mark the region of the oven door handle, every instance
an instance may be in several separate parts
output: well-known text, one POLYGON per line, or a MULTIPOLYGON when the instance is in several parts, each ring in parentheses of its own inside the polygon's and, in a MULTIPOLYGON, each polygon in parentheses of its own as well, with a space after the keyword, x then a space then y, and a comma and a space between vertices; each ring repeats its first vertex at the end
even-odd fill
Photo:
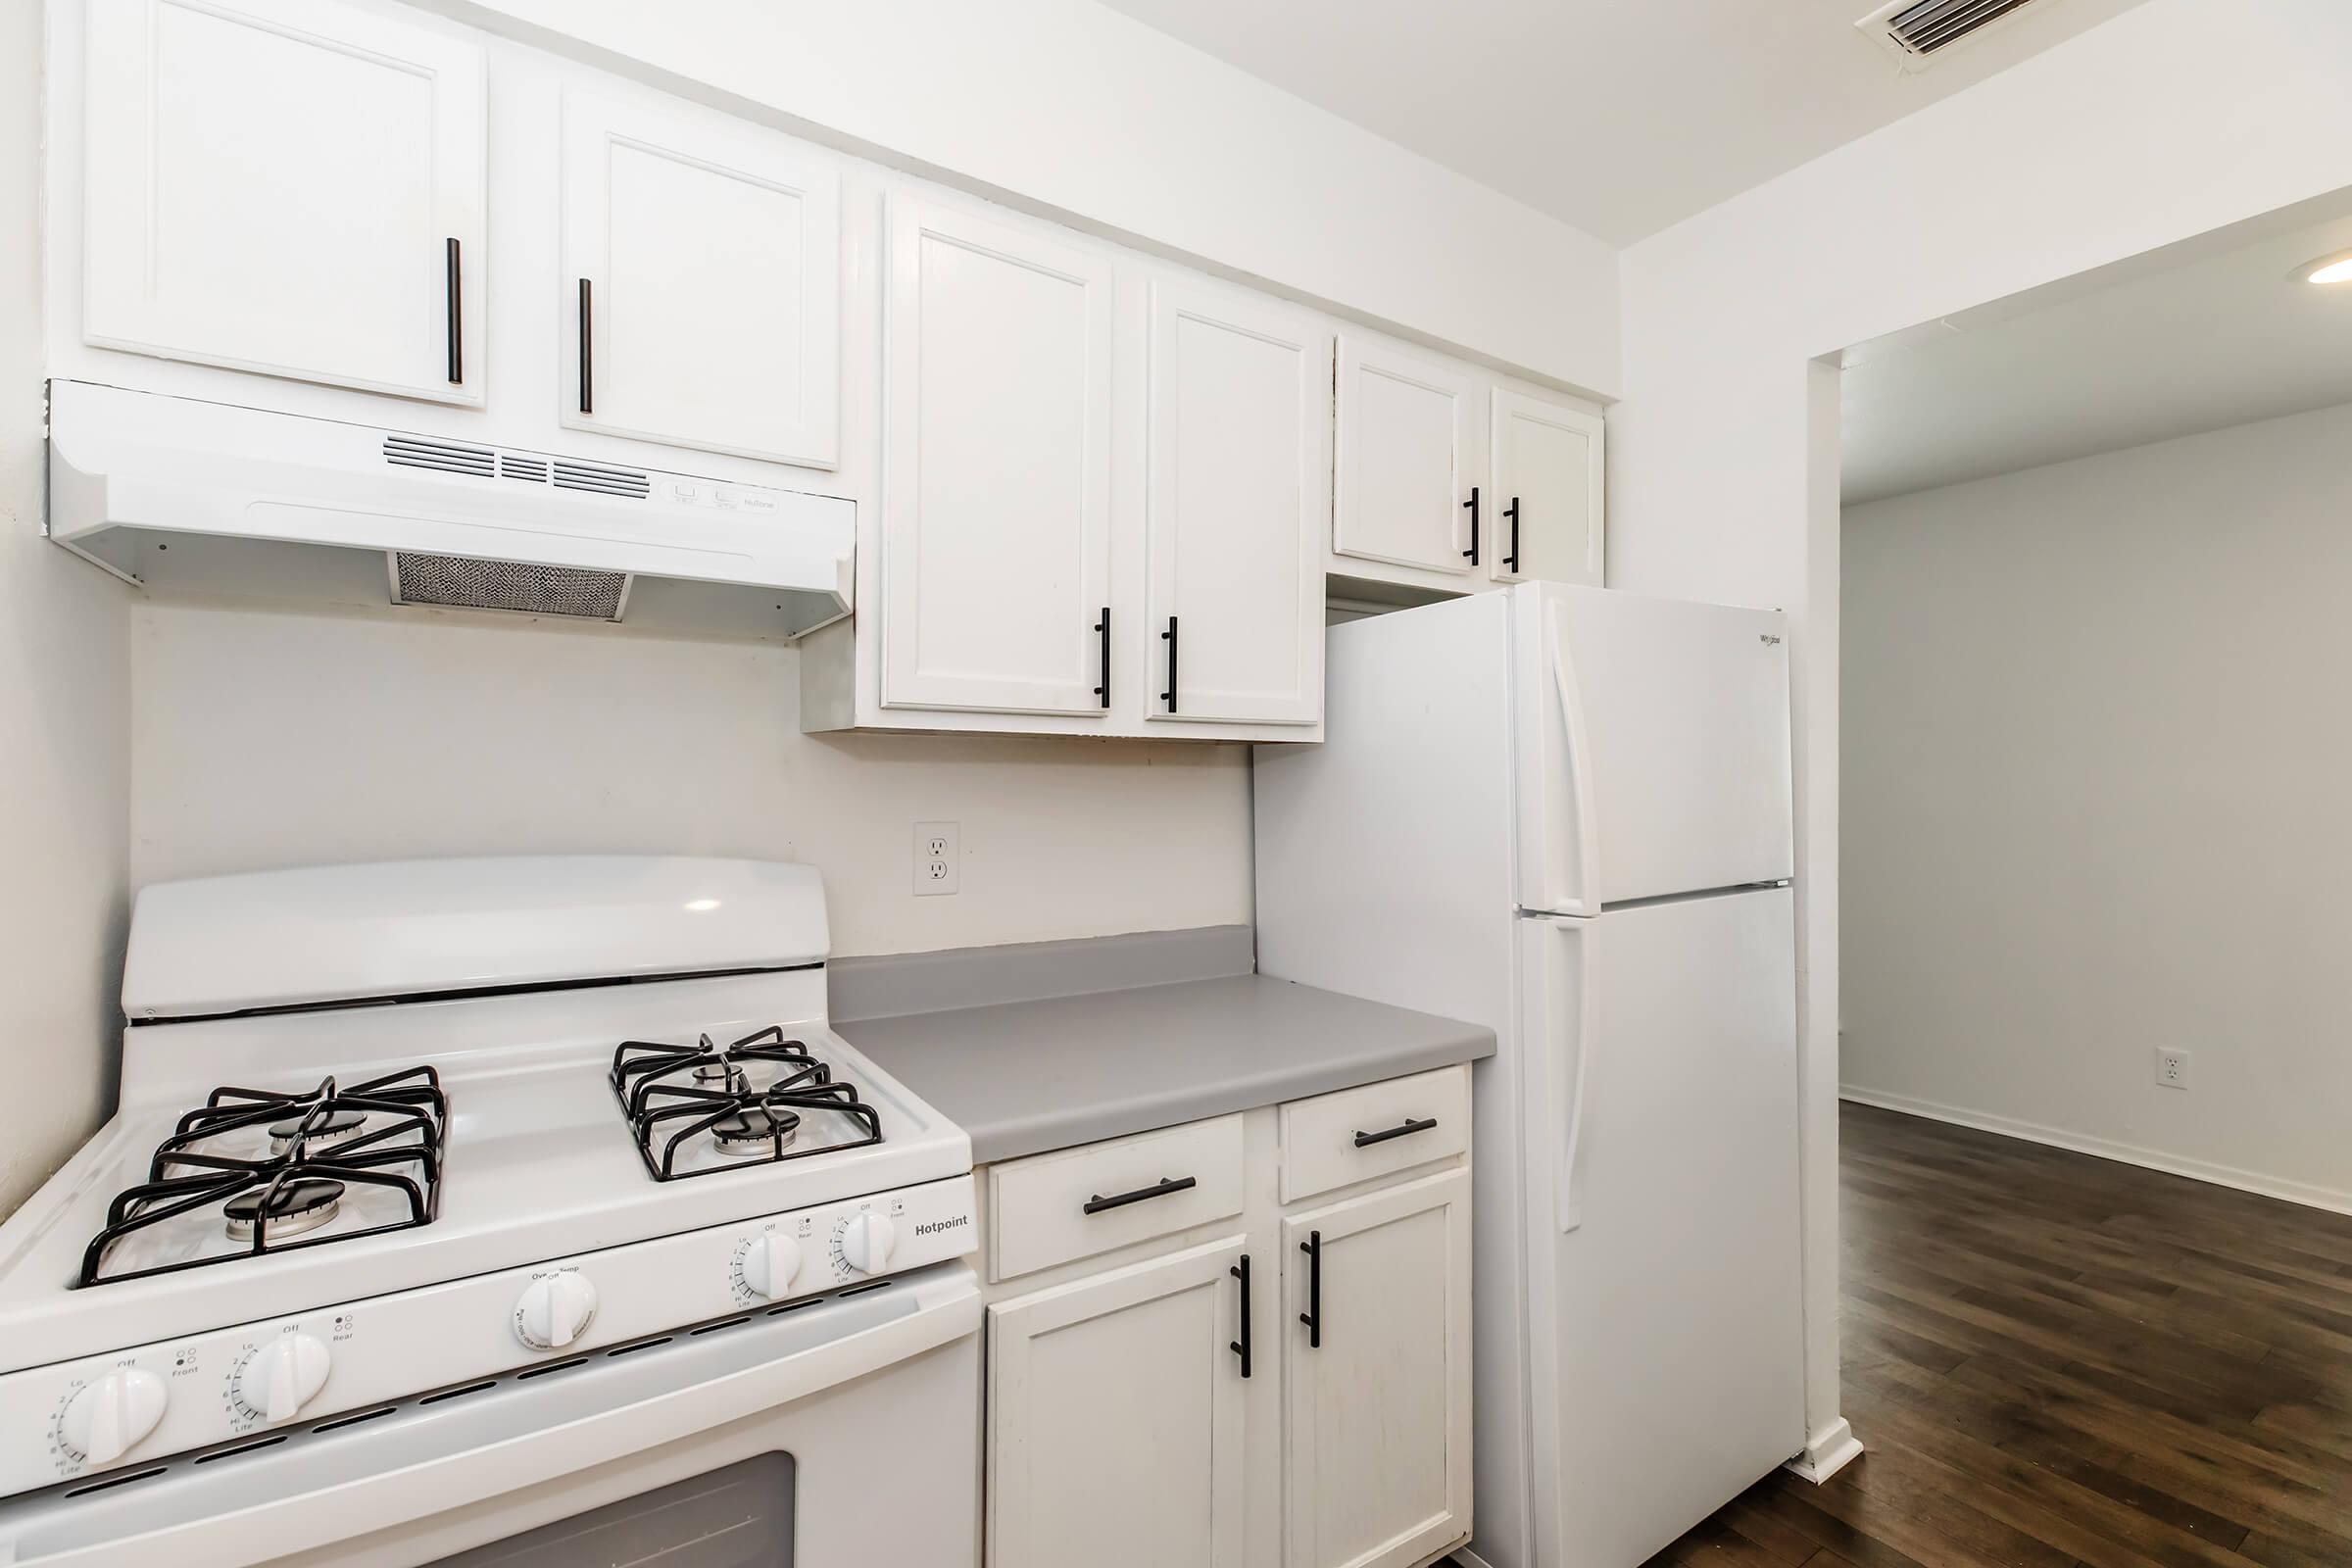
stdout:
POLYGON ((768 1413, 979 1332, 983 1305, 970 1267, 951 1262, 889 1279, 888 1286, 753 1317, 737 1328, 615 1357, 592 1356, 575 1372, 524 1382, 510 1375, 478 1396, 422 1408, 410 1400, 388 1417, 317 1437, 296 1428, 295 1441, 217 1466, 171 1460, 165 1475, 74 1497, 47 1494, 0 1504, 0 1561, 38 1561, 45 1568, 126 1568, 157 1563, 265 1560, 354 1544, 378 1531, 407 1526, 768 1413))

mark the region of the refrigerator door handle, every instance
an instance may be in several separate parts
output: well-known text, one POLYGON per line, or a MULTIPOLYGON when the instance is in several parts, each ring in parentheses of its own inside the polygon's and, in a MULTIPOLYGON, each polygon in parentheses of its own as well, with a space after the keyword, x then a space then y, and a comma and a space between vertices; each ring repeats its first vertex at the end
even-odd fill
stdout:
POLYGON ((1582 971, 1574 976, 1577 1004, 1573 1022, 1574 1064, 1559 1063, 1559 1076, 1568 1092, 1568 1103, 1561 1108, 1566 1132, 1558 1170, 1556 1200, 1559 1230, 1565 1235, 1581 1228, 1583 1190, 1579 1177, 1590 1078, 1590 1057, 1594 1046, 1597 1019, 1593 997, 1593 965, 1585 961, 1581 944, 1592 939, 1585 931, 1562 929, 1561 940, 1578 944, 1565 963, 1582 971))
POLYGON ((1567 805, 1573 816, 1575 855, 1574 893, 1569 892, 1569 877, 1561 876, 1549 890, 1548 908, 1566 914, 1592 915, 1601 912, 1597 881, 1597 834, 1592 774, 1594 760, 1588 735, 1584 704, 1569 649, 1569 639, 1561 624, 1559 601, 1553 599, 1545 624, 1548 660, 1565 737, 1565 765, 1568 776, 1567 805))

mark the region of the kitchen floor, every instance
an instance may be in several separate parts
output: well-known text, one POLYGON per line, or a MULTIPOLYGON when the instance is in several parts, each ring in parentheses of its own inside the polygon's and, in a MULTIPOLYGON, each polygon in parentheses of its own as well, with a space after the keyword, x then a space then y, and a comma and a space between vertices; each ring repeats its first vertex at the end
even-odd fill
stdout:
POLYGON ((2352 1219, 2018 1141, 1850 1104, 1843 1107, 1843 1359, 1846 1414, 1869 1451, 1822 1488, 1776 1472, 1655 1558, 1652 1565, 1753 1565, 1757 1568, 2138 1567, 2145 1564, 2337 1568, 2352 1562, 2352 1219))

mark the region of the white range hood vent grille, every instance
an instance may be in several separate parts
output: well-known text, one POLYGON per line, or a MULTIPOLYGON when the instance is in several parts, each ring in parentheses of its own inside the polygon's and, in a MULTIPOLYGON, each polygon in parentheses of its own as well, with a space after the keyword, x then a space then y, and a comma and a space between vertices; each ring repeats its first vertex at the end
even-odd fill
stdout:
POLYGON ((625 606, 630 578, 620 573, 513 562, 398 552, 391 554, 394 604, 501 611, 619 621, 625 606))
POLYGON ((386 463, 398 466, 425 468, 443 472, 485 477, 492 476, 495 456, 490 449, 414 436, 396 434, 385 437, 382 449, 386 463))
POLYGON ((1907 63, 1921 66, 1943 50, 2021 10, 2033 0, 1895 0, 1860 19, 1856 25, 1907 63))

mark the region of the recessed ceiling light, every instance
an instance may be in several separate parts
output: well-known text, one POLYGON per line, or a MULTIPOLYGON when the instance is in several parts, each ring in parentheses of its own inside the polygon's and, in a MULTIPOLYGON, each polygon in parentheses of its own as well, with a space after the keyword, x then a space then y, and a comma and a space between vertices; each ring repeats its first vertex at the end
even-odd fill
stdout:
POLYGON ((2293 279, 2316 284, 2352 284, 2352 250, 2307 262, 2289 273, 2293 279))

